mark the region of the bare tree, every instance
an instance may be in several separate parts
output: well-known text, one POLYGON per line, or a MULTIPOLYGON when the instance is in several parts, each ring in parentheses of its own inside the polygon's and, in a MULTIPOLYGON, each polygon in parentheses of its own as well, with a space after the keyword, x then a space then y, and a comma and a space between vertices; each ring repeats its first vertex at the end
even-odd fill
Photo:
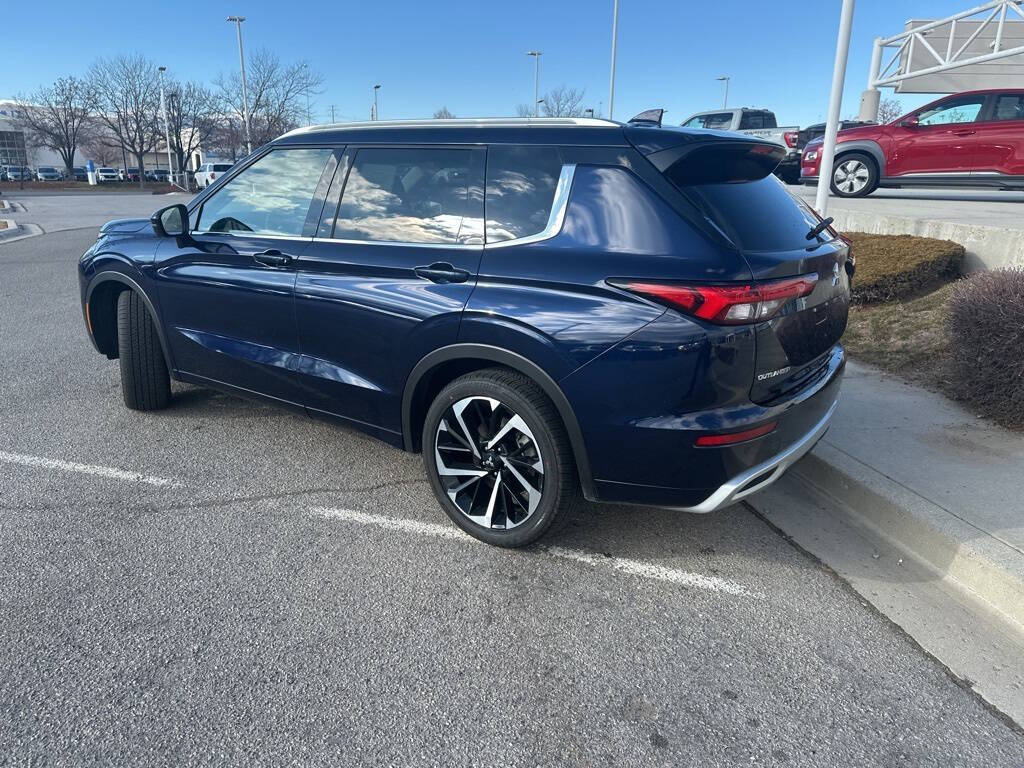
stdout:
POLYGON ((890 98, 882 98, 879 103, 877 121, 879 123, 888 123, 903 115, 903 110, 900 104, 896 99, 890 98))
POLYGON ((434 119, 454 119, 455 115, 450 112, 446 106, 442 106, 439 110, 435 111, 434 116, 433 114, 434 119))
MULTIPOLYGON (((247 56, 246 79, 249 107, 249 123, 254 147, 261 145, 301 124, 306 114, 305 98, 309 94, 318 93, 324 79, 302 61, 283 66, 278 56, 264 49, 260 49, 247 56)), ((235 117, 244 126, 244 110, 240 77, 235 72, 227 76, 220 74, 214 82, 215 91, 220 103, 220 112, 235 117)))
POLYGON ((83 144, 83 148, 88 157, 100 167, 112 166, 117 160, 119 153, 119 146, 115 138, 111 137, 103 128, 98 128, 90 132, 83 144))
POLYGON ((236 162, 239 158, 245 155, 245 133, 241 118, 233 115, 221 116, 216 120, 213 131, 206 143, 204 149, 207 154, 223 157, 230 157, 232 162, 236 162))
POLYGON ((218 127, 217 100, 211 91, 203 85, 191 81, 184 84, 171 80, 165 91, 165 97, 171 149, 177 161, 178 170, 183 170, 192 154, 211 141, 218 127))
POLYGON ((119 56, 112 59, 100 59, 90 69, 90 79, 99 97, 99 118, 122 147, 131 152, 138 162, 140 187, 144 187, 144 156, 156 148, 160 132, 157 117, 159 109, 159 87, 156 67, 140 54, 119 56))
POLYGON ((585 93, 584 89, 569 88, 563 85, 544 94, 542 107, 546 117, 580 117, 584 115, 585 109, 583 105, 585 93))
MULTIPOLYGON (((585 90, 567 87, 563 85, 546 93, 541 97, 539 106, 544 117, 583 117, 586 111, 584 104, 585 90)), ((535 109, 532 105, 522 103, 516 106, 516 114, 520 117, 534 117, 535 109)))
POLYGON ((97 103, 96 93, 90 82, 70 76, 58 79, 52 86, 41 87, 29 97, 18 96, 15 124, 27 134, 33 144, 48 148, 58 153, 64 163, 68 178, 73 178, 74 159, 79 146, 87 140, 93 127, 93 118, 97 103))

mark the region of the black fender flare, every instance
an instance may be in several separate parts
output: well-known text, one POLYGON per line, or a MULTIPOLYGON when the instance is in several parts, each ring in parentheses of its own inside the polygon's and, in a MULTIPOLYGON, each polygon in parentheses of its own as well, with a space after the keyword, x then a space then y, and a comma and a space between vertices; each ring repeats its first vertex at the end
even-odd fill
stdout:
POLYGON ((89 304, 94 290, 101 285, 111 282, 121 283, 138 294, 141 298, 150 314, 157 332, 165 362, 169 371, 174 371, 169 349, 160 318, 151 299, 143 288, 134 280, 122 272, 114 270, 108 270, 98 273, 93 277, 88 286, 85 300, 87 305, 89 304))
POLYGON ((414 433, 411 421, 414 398, 418 385, 429 372, 440 364, 461 359, 482 359, 509 367, 529 377, 545 392, 556 408, 566 429, 573 451, 580 483, 585 497, 592 500, 597 497, 583 435, 571 405, 554 379, 535 363, 523 356, 504 348, 474 343, 459 343, 439 348, 424 356, 413 368, 406 381, 402 401, 402 426, 404 447, 408 451, 416 451, 414 433))

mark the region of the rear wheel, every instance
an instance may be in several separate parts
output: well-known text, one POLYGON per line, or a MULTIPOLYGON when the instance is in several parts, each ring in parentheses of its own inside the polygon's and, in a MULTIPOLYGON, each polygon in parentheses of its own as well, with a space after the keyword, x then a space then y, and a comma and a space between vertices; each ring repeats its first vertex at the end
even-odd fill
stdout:
POLYGON ((154 321, 141 297, 132 290, 125 290, 118 296, 117 313, 118 347, 123 400, 129 409, 144 411, 163 409, 170 402, 170 384, 169 375, 154 321))
POLYGON ((833 170, 833 177, 831 183, 831 191, 839 197, 858 197, 865 196, 874 191, 878 184, 878 171, 874 160, 868 155, 861 153, 848 153, 836 158, 833 170))
POLYGON ((579 494, 569 441, 554 405, 533 381, 515 372, 493 369, 467 374, 443 388, 429 409, 424 424, 424 459, 428 478, 440 504, 454 523, 474 537, 496 546, 522 547, 540 538, 558 518, 564 518, 579 494))

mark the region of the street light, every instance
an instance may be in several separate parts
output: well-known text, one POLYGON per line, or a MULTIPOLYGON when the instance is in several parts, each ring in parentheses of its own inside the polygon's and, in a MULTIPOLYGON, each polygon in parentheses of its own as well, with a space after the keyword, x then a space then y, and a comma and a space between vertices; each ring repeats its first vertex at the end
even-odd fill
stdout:
POLYGON ((537 50, 526 51, 526 56, 531 56, 535 58, 535 102, 534 117, 539 117, 539 104, 543 101, 539 99, 539 58, 542 54, 542 51, 537 50))
POLYGON ((617 26, 619 2, 615 0, 614 4, 613 19, 612 42, 609 95, 609 120, 613 119, 616 58, 617 36, 617 26))
POLYGON ((304 73, 304 88, 306 100, 307 126, 311 126, 310 100, 309 97, 309 76, 308 63, 304 61, 301 65, 304 73))
MULTIPOLYGON (((174 179, 173 172, 170 138, 170 129, 165 97, 164 84, 164 72, 167 70, 165 66, 158 67, 160 92, 160 107, 165 125, 165 138, 167 150, 169 175, 172 183, 174 179)), ((140 175, 143 170, 140 169, 140 175)))
POLYGON ((728 93, 729 87, 730 76, 719 76, 716 80, 725 82, 725 90, 723 102, 723 109, 727 108, 728 93))
POLYGON ((247 154, 251 154, 252 150, 251 143, 251 136, 247 95, 245 71, 241 26, 245 20, 245 16, 229 16, 226 21, 236 23, 240 63, 243 101, 243 113, 246 136, 247 154))
POLYGON ((378 93, 381 86, 380 84, 375 84, 373 90, 374 101, 373 106, 373 115, 372 119, 375 121, 379 119, 378 93))

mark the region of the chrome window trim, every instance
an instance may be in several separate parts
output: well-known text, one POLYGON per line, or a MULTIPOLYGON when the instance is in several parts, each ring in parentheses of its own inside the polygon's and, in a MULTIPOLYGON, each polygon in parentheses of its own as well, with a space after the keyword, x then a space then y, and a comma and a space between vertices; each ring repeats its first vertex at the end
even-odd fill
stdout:
POLYGON ((271 239, 308 242, 314 239, 308 236, 299 236, 278 234, 237 231, 205 231, 191 230, 191 236, 208 236, 221 237, 246 238, 271 239))
POLYGON ((330 238, 317 236, 310 239, 315 242, 351 245, 393 246, 442 249, 478 250, 484 248, 483 243, 441 243, 431 242, 427 243, 403 241, 385 241, 330 238))
MULTIPOLYGON (((545 227, 539 232, 531 235, 485 244, 486 250, 532 243, 548 240, 559 234, 563 226, 569 197, 576 168, 576 164, 563 164, 557 184, 548 221, 545 227)), ((485 233, 486 231, 486 209, 485 211, 485 233)))

